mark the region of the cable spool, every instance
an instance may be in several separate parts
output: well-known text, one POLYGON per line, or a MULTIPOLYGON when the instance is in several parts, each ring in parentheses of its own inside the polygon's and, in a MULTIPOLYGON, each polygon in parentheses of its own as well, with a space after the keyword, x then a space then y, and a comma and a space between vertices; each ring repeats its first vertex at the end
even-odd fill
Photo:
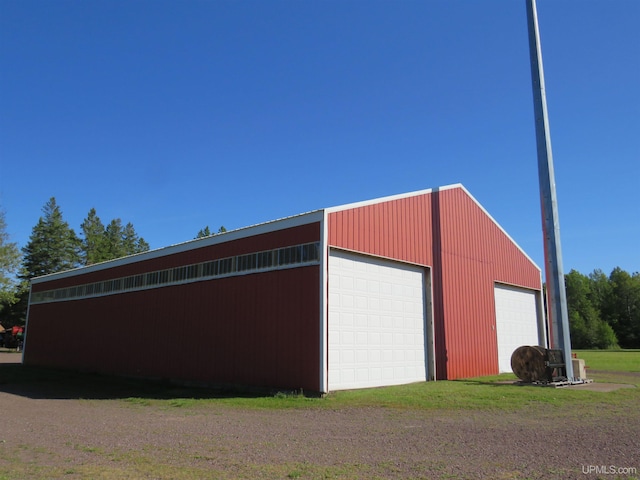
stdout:
POLYGON ((529 383, 544 381, 548 379, 546 360, 547 355, 545 348, 538 346, 521 346, 514 351, 511 357, 511 368, 515 375, 524 382, 529 383))

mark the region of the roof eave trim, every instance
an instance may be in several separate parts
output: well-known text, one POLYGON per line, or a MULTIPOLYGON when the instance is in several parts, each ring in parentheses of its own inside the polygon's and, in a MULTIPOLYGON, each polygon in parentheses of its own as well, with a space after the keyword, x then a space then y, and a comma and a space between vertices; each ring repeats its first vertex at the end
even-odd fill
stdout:
POLYGON ((518 244, 507 232, 495 219, 482 205, 461 183, 459 186, 462 190, 483 212, 502 232, 529 261, 541 272, 541 268, 537 264, 518 244))
POLYGON ((226 232, 192 240, 112 260, 61 272, 45 275, 31 279, 31 284, 36 284, 99 271, 143 261, 150 260, 240 239, 321 221, 324 217, 323 209, 310 212, 237 229, 226 232))
POLYGON ((422 190, 399 194, 377 198, 328 208, 325 210, 329 213, 352 209, 382 203, 418 196, 430 194, 438 191, 442 191, 459 188, 464 188, 461 183, 458 183, 445 186, 426 189, 422 190))

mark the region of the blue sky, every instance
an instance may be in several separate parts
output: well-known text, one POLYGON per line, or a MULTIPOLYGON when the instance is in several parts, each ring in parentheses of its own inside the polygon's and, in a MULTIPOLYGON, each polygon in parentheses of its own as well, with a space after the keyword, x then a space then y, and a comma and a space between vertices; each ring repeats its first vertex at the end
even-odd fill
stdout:
MULTIPOLYGON (((0 200, 12 240, 24 247, 49 197, 56 197, 65 218, 76 231, 92 206, 105 223, 116 217, 132 224, 154 249, 190 239, 203 227, 232 229, 321 208, 461 182, 517 242, 542 268, 543 247, 525 5, 525 0, 428 0, 422 1, 338 0, 209 1, 179 0, 0 0, 0 200)), ((557 187, 565 271, 621 268, 640 272, 640 3, 636 0, 537 0, 557 187)))

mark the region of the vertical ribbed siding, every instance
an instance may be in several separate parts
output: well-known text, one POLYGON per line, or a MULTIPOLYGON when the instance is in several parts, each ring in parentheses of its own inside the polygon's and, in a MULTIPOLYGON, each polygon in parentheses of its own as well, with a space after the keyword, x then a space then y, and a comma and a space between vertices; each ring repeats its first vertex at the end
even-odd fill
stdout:
POLYGON ((493 319, 493 310, 488 303, 493 297, 492 292, 486 291, 492 284, 490 278, 490 265, 487 261, 483 244, 486 240, 482 235, 481 229, 482 219, 471 207, 471 202, 465 202, 457 190, 453 191, 438 192, 440 196, 442 231, 443 298, 450 311, 445 320, 447 352, 447 378, 455 378, 492 373, 498 366, 490 365, 491 361, 487 354, 492 355, 496 351, 495 332, 492 343, 491 330, 493 319), (483 285, 485 292, 481 291, 483 285))
POLYGON ((350 250, 363 252, 422 265, 431 265, 431 249, 430 197, 421 196, 333 212, 329 216, 329 244, 350 250))
MULTIPOLYGON (((262 272, 84 299, 30 305, 27 342, 24 359, 26 364, 76 369, 131 376, 164 378, 207 383, 273 387, 319 391, 320 325, 320 265, 308 266, 262 272), (65 349, 71 337, 74 344, 65 349)), ((303 225, 122 266, 36 284, 42 290, 64 287, 245 253, 321 240, 319 222, 303 225)))
POLYGON ((540 289, 539 271, 508 237, 462 189, 453 189, 437 193, 440 197, 442 225, 443 302, 452 310, 445 319, 448 378, 458 378, 497 373, 497 343, 495 319, 494 282, 498 281, 535 289, 540 289))
POLYGON ((493 291, 495 281, 537 290, 541 288, 539 270, 500 228, 462 188, 453 188, 331 212, 329 216, 329 245, 432 267, 432 279, 436 360, 436 376, 440 379, 450 379, 498 373, 494 295, 493 291))
POLYGON ((33 305, 30 312, 28 346, 25 358, 26 364, 86 370, 111 374, 180 380, 208 383, 276 387, 319 391, 319 265, 193 283, 75 301, 33 305), (61 348, 70 337, 74 344, 69 348, 61 348))

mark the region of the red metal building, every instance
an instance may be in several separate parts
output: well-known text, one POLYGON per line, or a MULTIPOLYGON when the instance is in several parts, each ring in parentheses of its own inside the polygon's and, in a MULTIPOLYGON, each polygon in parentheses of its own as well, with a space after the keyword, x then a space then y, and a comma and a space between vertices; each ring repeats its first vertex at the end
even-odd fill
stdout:
POLYGON ((311 212, 83 268, 37 278, 32 281, 23 362, 27 364, 208 384, 299 389, 318 392, 494 374, 510 370, 509 357, 518 345, 545 344, 541 294, 541 271, 460 184, 311 212))

